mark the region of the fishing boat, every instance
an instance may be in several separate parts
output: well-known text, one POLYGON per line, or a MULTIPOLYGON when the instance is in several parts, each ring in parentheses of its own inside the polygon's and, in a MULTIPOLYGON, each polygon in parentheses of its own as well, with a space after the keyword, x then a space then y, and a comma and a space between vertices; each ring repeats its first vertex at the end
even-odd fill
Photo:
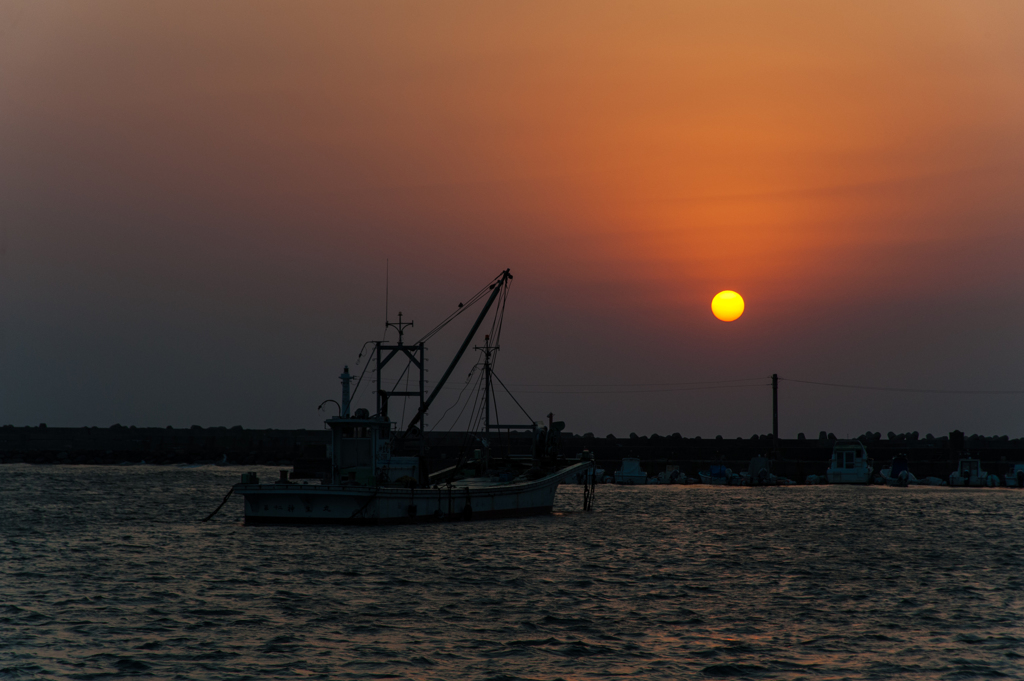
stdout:
MULTIPOLYGON (((563 461, 558 455, 558 435, 565 425, 550 420, 546 426, 532 420, 528 425, 492 424, 493 360, 499 345, 487 335, 483 346, 476 346, 483 356, 483 415, 486 435, 476 440, 485 446, 459 459, 455 465, 431 473, 424 470, 422 425, 425 414, 472 342, 489 311, 498 302, 495 321, 490 328, 499 332, 511 274, 506 270, 436 328, 440 328, 480 300, 487 299, 458 352, 428 397, 424 390, 424 343, 431 333, 413 345, 403 344, 403 333, 410 322, 385 323, 398 329, 398 344, 375 341, 378 410, 373 415, 364 407, 351 414, 350 377, 347 368, 342 375, 342 399, 337 416, 324 420, 332 439, 318 479, 299 482, 285 470, 277 481, 262 484, 254 473, 245 474, 232 491, 244 497, 245 524, 381 524, 522 517, 550 513, 558 484, 583 472, 592 485, 594 463, 590 460, 563 461), (526 460, 492 459, 487 445, 500 428, 532 430, 534 451, 526 460), (395 357, 407 357, 411 368, 419 370, 419 390, 384 391, 381 382, 382 369, 395 357), (388 399, 395 397, 419 397, 419 409, 401 433, 388 413, 388 399)), ((585 509, 593 495, 589 484, 584 493, 585 509)))
POLYGON ((898 454, 893 459, 889 467, 881 469, 879 473, 885 485, 899 487, 906 487, 913 484, 917 484, 917 479, 909 470, 909 465, 906 455, 902 454, 898 454))
MULTIPOLYGON (((592 469, 585 469, 578 471, 573 475, 566 478, 562 484, 578 484, 583 485, 602 480, 606 471, 601 468, 594 468, 592 469)), ((593 460, 594 456, 589 450, 585 449, 576 457, 580 461, 584 461, 593 460)))
POLYGON ((993 487, 998 486, 999 482, 998 476, 989 474, 980 468, 980 460, 972 458, 963 458, 959 460, 957 469, 950 474, 949 479, 950 486, 967 487, 993 487))
POLYGON ((747 486, 783 486, 796 484, 793 480, 771 473, 771 460, 763 456, 757 456, 752 458, 747 470, 740 473, 729 481, 733 484, 747 486))
POLYGON ((1017 487, 1024 488, 1024 463, 1016 463, 1010 471, 1005 474, 1005 483, 1007 487, 1017 487))
POLYGON ((699 478, 702 484, 723 485, 731 484, 733 477, 733 471, 725 466, 716 464, 717 465, 710 465, 708 471, 698 471, 699 478))
POLYGON ((868 458, 866 448, 859 440, 840 440, 834 444, 830 466, 826 472, 826 479, 831 484, 869 484, 873 471, 873 461, 868 458))
POLYGON ((647 483, 647 476, 646 472, 642 470, 639 458, 631 457, 623 458, 620 469, 614 472, 614 480, 615 484, 635 485, 642 485, 647 483))
POLYGON ((680 469, 678 465, 667 465, 666 470, 658 474, 656 480, 656 484, 686 484, 686 478, 680 469))

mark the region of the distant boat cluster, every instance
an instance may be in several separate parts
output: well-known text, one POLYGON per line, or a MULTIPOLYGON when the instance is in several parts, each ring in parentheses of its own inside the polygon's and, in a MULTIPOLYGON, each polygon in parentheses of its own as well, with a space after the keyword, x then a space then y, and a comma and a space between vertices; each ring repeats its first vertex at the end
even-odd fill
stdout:
MULTIPOLYGON (((1002 477, 982 470, 980 460, 975 458, 961 458, 956 469, 945 479, 933 476, 918 478, 910 470, 906 455, 896 455, 888 466, 875 472, 875 465, 860 440, 839 440, 834 446, 828 468, 821 474, 810 474, 804 479, 803 484, 883 485, 897 487, 921 486, 986 487, 1013 487, 1024 488, 1024 463, 1017 463, 1002 477)), ((689 477, 683 473, 678 465, 668 465, 664 471, 654 474, 643 470, 641 460, 635 457, 623 457, 620 469, 609 474, 603 469, 597 469, 595 476, 599 483, 625 485, 670 484, 699 484, 745 486, 778 486, 797 485, 797 481, 771 473, 772 461, 764 456, 752 457, 748 470, 736 472, 724 465, 711 465, 697 473, 697 477, 689 477)), ((590 459, 590 453, 584 450, 581 459, 590 459)), ((574 482, 584 482, 582 476, 574 482)))

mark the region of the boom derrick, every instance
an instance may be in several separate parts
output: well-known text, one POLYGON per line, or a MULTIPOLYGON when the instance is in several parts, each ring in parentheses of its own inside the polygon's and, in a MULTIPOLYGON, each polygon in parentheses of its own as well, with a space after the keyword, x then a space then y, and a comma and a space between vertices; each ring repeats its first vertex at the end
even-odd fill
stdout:
POLYGON ((430 405, 443 387, 468 347, 483 321, 502 289, 512 278, 510 270, 506 269, 491 286, 492 292, 461 346, 439 381, 410 421, 402 436, 403 440, 416 425, 421 421, 430 405))

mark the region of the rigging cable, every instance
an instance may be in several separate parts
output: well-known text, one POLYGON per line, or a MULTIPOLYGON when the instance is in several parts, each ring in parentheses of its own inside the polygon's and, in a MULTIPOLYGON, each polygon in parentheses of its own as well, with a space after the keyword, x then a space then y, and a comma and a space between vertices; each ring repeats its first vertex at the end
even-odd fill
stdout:
MULTIPOLYGON (((454 479, 454 477, 462 466, 469 446, 474 436, 473 431, 473 423, 479 421, 478 409, 481 405, 480 395, 482 391, 473 390, 476 397, 467 426, 467 430, 459 453, 459 457, 448 478, 449 485, 454 479)), ((478 385, 482 378, 482 373, 477 381, 478 385)), ((469 403, 467 400, 467 407, 469 403)))
POLYGON ((534 420, 532 417, 518 401, 508 388, 501 380, 492 369, 492 377, 498 380, 501 385, 506 391, 509 396, 532 423, 534 420))
MULTIPOLYGON (((360 375, 355 388, 350 396, 350 403, 353 401, 358 391, 366 372, 370 366, 369 361, 364 367, 364 368, 360 375)), ((372 341, 367 341, 363 346, 357 358, 357 366, 365 351, 366 346, 374 342, 372 341)))
MULTIPOLYGON (((411 359, 407 365, 405 370, 403 373, 408 372, 406 377, 406 384, 404 392, 409 393, 409 385, 411 378, 411 372, 407 371, 412 364, 411 359)), ((402 418, 401 423, 405 423, 405 418, 408 395, 403 396, 402 413, 402 418)), ((399 381, 402 379, 399 376, 399 381)), ((421 400, 422 398, 422 391, 421 394, 421 400)), ((397 381, 396 386, 397 388, 397 381)))
MULTIPOLYGON (((405 376, 412 364, 412 360, 409 360, 406 365, 406 366, 396 380, 392 389, 391 392, 393 392, 397 389, 398 385, 405 376)), ((411 373, 408 377, 411 378, 411 373)), ((408 384, 408 378, 407 381, 408 384)))
MULTIPOLYGON (((483 375, 478 375, 476 378, 476 383, 473 387, 473 389, 470 393, 470 399, 467 399, 465 405, 463 405, 461 410, 459 410, 459 413, 452 422, 452 424, 446 432, 452 432, 459 423, 459 419, 461 419, 462 415, 466 413, 466 409, 469 405, 470 401, 472 401, 472 396, 477 394, 477 389, 483 379, 483 375)), ((466 386, 470 385, 467 381, 466 386)), ((455 405, 451 406, 455 408, 455 405)), ((458 405, 458 402, 455 403, 458 405)), ((475 407, 472 409, 476 409, 475 407)))
POLYGON ((474 304, 485 297, 493 288, 503 275, 499 275, 490 282, 474 295, 465 303, 460 303, 458 308, 431 330, 426 333, 417 343, 425 342, 435 335, 463 312, 470 308, 474 304))
MULTIPOLYGON (((490 384, 491 395, 491 408, 493 412, 493 419, 495 424, 500 424, 500 419, 498 415, 498 409, 496 389, 493 382, 490 384)), ((485 430, 489 430, 491 424, 485 422, 485 430)), ((494 376, 492 368, 491 374, 492 378, 494 376)), ((499 434, 500 432, 500 425, 499 427, 499 434)))
MULTIPOLYGON (((460 403, 465 390, 469 387, 473 374, 478 366, 474 365, 471 369, 463 386, 460 390, 459 394, 454 402, 442 414, 436 423, 440 424, 445 416, 456 406, 460 403)), ((461 410, 458 417, 456 417, 455 422, 461 417, 461 410)), ((452 431, 450 427, 448 432, 452 431)))

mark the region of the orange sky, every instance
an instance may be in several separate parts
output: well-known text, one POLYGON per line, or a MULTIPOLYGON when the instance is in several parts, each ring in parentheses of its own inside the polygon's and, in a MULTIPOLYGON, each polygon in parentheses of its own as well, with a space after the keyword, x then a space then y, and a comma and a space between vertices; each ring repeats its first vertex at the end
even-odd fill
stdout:
MULTIPOLYGON (((1018 2, 776 3, 588 2, 6 3, 0 6, 0 204, 5 372, 16 389, 0 403, 15 422, 239 421, 283 426, 316 423, 305 407, 333 389, 332 375, 377 330, 383 265, 390 260, 397 299, 426 324, 505 266, 518 273, 520 356, 512 364, 529 380, 586 382, 610 365, 626 366, 652 337, 672 356, 620 371, 617 380, 719 378, 784 372, 809 378, 918 386, 1013 388, 1024 384, 1019 348, 1024 292, 1019 256, 1024 250, 1024 5, 1018 2), (710 318, 709 299, 725 287, 742 292, 748 303, 745 317, 728 328, 710 318), (863 341, 847 348, 815 333, 854 318, 863 341), (206 402, 187 399, 212 373, 220 390, 206 402), (260 384, 274 399, 247 398, 260 384)), ((586 430, 611 419, 624 429, 762 431, 759 397, 709 406, 657 396, 621 403, 564 398, 557 406, 586 430)), ((1018 403, 895 404, 874 412, 855 395, 829 394, 835 413, 807 406, 791 417, 809 430, 831 418, 848 419, 850 429, 955 428, 1019 430, 1018 403)))

